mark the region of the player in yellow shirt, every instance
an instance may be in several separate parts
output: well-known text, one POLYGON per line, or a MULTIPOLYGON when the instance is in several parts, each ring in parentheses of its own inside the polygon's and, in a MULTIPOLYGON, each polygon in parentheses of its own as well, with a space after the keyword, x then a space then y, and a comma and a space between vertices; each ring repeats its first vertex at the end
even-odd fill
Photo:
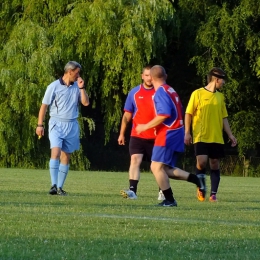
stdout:
MULTIPOLYGON (((190 98, 185 114, 185 136, 184 141, 186 145, 190 145, 193 141, 196 157, 196 173, 205 186, 206 168, 207 162, 209 158, 211 184, 210 201, 214 202, 217 201, 216 195, 218 190, 220 179, 220 175, 219 162, 220 158, 224 157, 224 148, 223 129, 227 134, 231 142, 232 147, 237 145, 237 140, 233 135, 228 122, 228 114, 227 112, 223 94, 219 92, 219 91, 225 83, 225 72, 220 68, 211 68, 207 78, 208 85, 193 92, 190 98), (193 140, 190 131, 192 123, 192 128, 193 140)), ((198 190, 197 194, 200 201, 205 201, 205 196, 198 190)))

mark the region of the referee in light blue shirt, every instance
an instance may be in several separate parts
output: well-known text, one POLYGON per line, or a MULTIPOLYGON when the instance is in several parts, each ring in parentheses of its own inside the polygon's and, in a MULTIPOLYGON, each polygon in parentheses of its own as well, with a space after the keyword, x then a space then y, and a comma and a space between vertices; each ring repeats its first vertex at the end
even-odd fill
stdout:
POLYGON ((49 106, 50 117, 49 124, 49 135, 51 154, 49 165, 52 186, 48 194, 55 195, 66 195, 66 193, 63 189, 63 186, 68 173, 70 157, 71 153, 79 149, 80 144, 79 139, 78 111, 79 102, 85 106, 89 106, 89 98, 85 90, 84 82, 80 75, 81 65, 74 61, 70 61, 65 66, 63 76, 49 85, 46 90, 39 113, 38 120, 38 124, 36 130, 36 134, 41 138, 44 134, 44 126, 43 124, 46 112, 49 106))

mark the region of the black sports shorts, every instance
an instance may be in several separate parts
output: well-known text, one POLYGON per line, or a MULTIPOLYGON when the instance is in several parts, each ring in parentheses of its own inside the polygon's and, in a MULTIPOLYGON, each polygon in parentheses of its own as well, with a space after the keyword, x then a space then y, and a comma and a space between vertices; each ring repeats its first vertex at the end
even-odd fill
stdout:
POLYGON ((143 160, 151 161, 152 152, 154 144, 154 139, 146 139, 135 137, 130 137, 129 147, 129 151, 130 155, 137 154, 143 154, 144 156, 143 160))
POLYGON ((208 155, 209 158, 213 159, 217 159, 225 157, 224 146, 224 144, 214 143, 209 143, 199 142, 194 144, 195 154, 195 156, 200 155, 208 155))

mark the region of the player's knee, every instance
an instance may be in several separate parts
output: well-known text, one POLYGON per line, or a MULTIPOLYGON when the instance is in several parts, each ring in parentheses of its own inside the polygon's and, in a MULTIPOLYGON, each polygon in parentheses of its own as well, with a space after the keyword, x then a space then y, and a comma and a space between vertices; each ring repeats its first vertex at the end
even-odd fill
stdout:
POLYGON ((60 148, 56 147, 55 147, 51 149, 51 158, 56 160, 60 159, 61 152, 60 148))
POLYGON ((206 169, 207 166, 207 162, 198 162, 197 164, 197 168, 200 170, 206 169))
POLYGON ((151 171, 154 173, 155 173, 161 170, 162 164, 161 163, 153 162, 152 162, 150 166, 151 171))
POLYGON ((210 159, 210 168, 214 170, 220 169, 219 168, 219 160, 217 159, 210 159))
POLYGON ((131 158, 131 165, 135 166, 139 166, 140 165, 142 161, 142 157, 134 155, 132 155, 131 158))

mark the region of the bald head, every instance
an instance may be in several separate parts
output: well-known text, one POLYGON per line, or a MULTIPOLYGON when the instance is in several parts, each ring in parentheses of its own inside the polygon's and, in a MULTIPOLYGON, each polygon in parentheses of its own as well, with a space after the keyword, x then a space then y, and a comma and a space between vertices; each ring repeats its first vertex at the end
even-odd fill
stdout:
POLYGON ((165 81, 167 77, 167 75, 164 68, 163 67, 159 65, 156 65, 152 67, 150 71, 150 73, 151 77, 155 80, 161 80, 165 81))

